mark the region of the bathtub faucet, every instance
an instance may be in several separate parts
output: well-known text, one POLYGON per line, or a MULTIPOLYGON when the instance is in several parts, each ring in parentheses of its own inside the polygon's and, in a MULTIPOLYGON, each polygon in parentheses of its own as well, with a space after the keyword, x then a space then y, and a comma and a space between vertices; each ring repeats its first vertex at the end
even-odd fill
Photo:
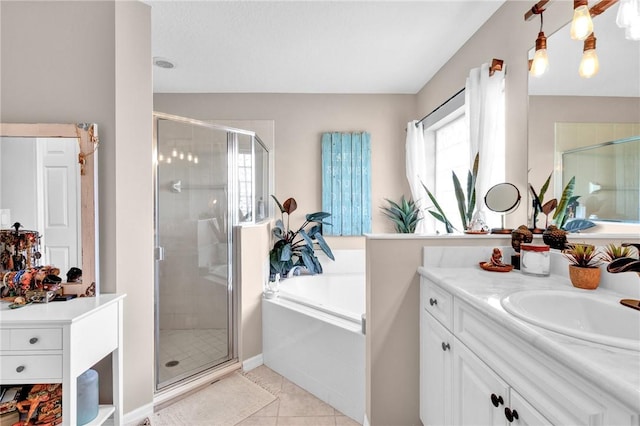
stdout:
POLYGON ((287 274, 287 278, 290 278, 296 275, 300 275, 302 267, 303 266, 297 265, 292 268, 291 268, 287 274), (296 272, 297 270, 297 274, 296 272))

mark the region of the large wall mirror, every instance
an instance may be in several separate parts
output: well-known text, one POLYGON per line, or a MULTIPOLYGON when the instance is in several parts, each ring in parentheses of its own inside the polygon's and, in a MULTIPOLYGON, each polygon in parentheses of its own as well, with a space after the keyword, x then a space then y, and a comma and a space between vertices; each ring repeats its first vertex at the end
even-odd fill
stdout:
MULTIPOLYGON (((98 142, 97 126, 93 124, 28 124, 2 123, 0 127, 0 233, 10 236, 14 234, 31 238, 28 244, 30 252, 23 257, 23 267, 52 266, 60 270, 59 275, 63 283, 67 282, 67 273, 74 268, 82 270, 82 283, 74 285, 74 291, 80 294, 92 295, 99 291, 96 281, 96 234, 97 224, 95 207, 96 193, 96 161, 98 142), (37 243, 37 253, 32 243, 37 243), (17 222, 21 228, 14 227, 17 222)), ((2 244, 2 250, 7 252, 5 257, 17 253, 15 245, 2 244)), ((20 268, 12 259, 10 266, 4 262, 0 266, 3 271, 20 268)))
POLYGON ((572 176, 576 176, 574 195, 580 195, 578 214, 590 218, 599 225, 591 230, 610 230, 615 221, 635 226, 640 223, 639 211, 640 181, 638 142, 640 135, 640 42, 625 39, 625 31, 615 24, 617 6, 594 18, 594 33, 597 39, 596 50, 600 64, 600 71, 590 79, 580 78, 578 70, 583 51, 583 42, 572 40, 569 34, 570 23, 548 37, 547 46, 550 69, 540 77, 529 77, 529 138, 528 149, 529 181, 537 191, 542 186, 549 174, 553 173, 552 183, 544 201, 554 198, 560 199, 564 186, 572 176))

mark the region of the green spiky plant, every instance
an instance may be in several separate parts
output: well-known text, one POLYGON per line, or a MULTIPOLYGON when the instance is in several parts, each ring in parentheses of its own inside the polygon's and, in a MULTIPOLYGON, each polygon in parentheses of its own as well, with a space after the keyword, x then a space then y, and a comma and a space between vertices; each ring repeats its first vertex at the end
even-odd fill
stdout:
POLYGON ((586 268, 593 268, 598 266, 602 263, 598 251, 593 244, 573 244, 562 252, 565 257, 570 261, 570 263, 576 266, 586 268))
POLYGON ((567 207, 575 202, 580 196, 574 196, 573 193, 575 185, 575 175, 569 181, 565 187, 562 194, 561 198, 555 210, 553 217, 554 222, 558 228, 563 229, 568 218, 567 213, 567 207))
POLYGON ((401 233, 414 233, 417 225, 422 219, 419 215, 420 210, 416 202, 411 197, 407 201, 403 194, 399 204, 387 198, 384 199, 389 203, 389 206, 382 206, 381 209, 383 212, 394 224, 396 232, 401 233))
POLYGON ((332 215, 326 212, 318 212, 307 214, 305 222, 295 231, 289 228, 290 216, 297 208, 297 201, 293 198, 289 198, 281 204, 275 196, 271 195, 281 213, 281 219, 277 219, 272 232, 275 242, 269 254, 270 260, 270 275, 272 279, 277 273, 282 277, 286 276, 291 269, 296 266, 303 266, 312 274, 322 273, 322 267, 315 254, 316 244, 331 260, 335 260, 332 252, 321 233, 321 225, 332 225, 324 220, 332 215), (284 222, 286 213, 286 226, 284 222))
POLYGON ((448 219, 432 193, 429 190, 424 183, 421 183, 436 210, 437 211, 429 210, 427 211, 437 220, 443 223, 445 227, 447 233, 451 233, 456 229, 448 219))
POLYGON ((477 153, 474 160, 472 170, 468 171, 467 182, 467 187, 466 198, 458 178, 454 171, 452 174, 452 178, 462 224, 464 230, 468 229, 474 213, 476 201, 476 192, 475 185, 477 178, 479 163, 479 153, 477 153))
POLYGON ((634 250, 632 246, 618 246, 613 243, 611 243, 603 248, 603 260, 607 262, 611 262, 617 259, 622 258, 632 258, 634 250))
MULTIPOLYGON (((466 197, 456 173, 452 170, 452 178, 463 230, 467 230, 472 219, 476 203, 476 192, 475 185, 477 178, 479 163, 479 153, 477 153, 474 159, 472 170, 468 171, 467 180, 466 197)), ((452 233, 455 228, 449 220, 436 200, 434 196, 429 190, 424 183, 421 183, 436 210, 427 210, 431 215, 440 222, 444 223, 447 233, 452 233)))

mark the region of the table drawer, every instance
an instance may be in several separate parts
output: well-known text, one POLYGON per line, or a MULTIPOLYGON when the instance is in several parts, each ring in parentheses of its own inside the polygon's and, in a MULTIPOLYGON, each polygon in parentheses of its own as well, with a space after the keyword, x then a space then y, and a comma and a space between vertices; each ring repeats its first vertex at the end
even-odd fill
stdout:
POLYGON ((62 363, 63 365, 62 355, 5 355, 0 358, 0 383, 24 380, 25 382, 37 379, 42 379, 46 384, 46 380, 62 380, 62 363))
POLYGON ((4 351, 23 350, 58 350, 62 349, 62 328, 16 328, 14 329, 3 329, 0 334, 2 345, 0 350, 4 351))

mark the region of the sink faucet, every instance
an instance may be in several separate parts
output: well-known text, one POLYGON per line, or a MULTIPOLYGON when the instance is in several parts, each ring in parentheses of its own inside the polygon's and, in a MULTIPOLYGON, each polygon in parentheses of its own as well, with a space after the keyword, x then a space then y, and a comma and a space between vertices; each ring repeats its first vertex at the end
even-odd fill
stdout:
POLYGON ((300 275, 300 274, 302 267, 303 266, 297 265, 293 267, 292 267, 287 274, 287 278, 290 278, 294 276, 295 275, 300 275), (296 272, 297 270, 297 274, 296 272))
MULTIPOLYGON (((611 273, 634 272, 638 273, 640 278, 640 259, 628 257, 623 257, 621 258, 617 258, 607 265, 607 271, 611 273)), ((625 306, 635 309, 640 310, 640 300, 627 299, 623 299, 619 302, 625 306)), ((634 246, 640 255, 640 244, 634 243, 622 243, 623 248, 624 247, 634 246)))

